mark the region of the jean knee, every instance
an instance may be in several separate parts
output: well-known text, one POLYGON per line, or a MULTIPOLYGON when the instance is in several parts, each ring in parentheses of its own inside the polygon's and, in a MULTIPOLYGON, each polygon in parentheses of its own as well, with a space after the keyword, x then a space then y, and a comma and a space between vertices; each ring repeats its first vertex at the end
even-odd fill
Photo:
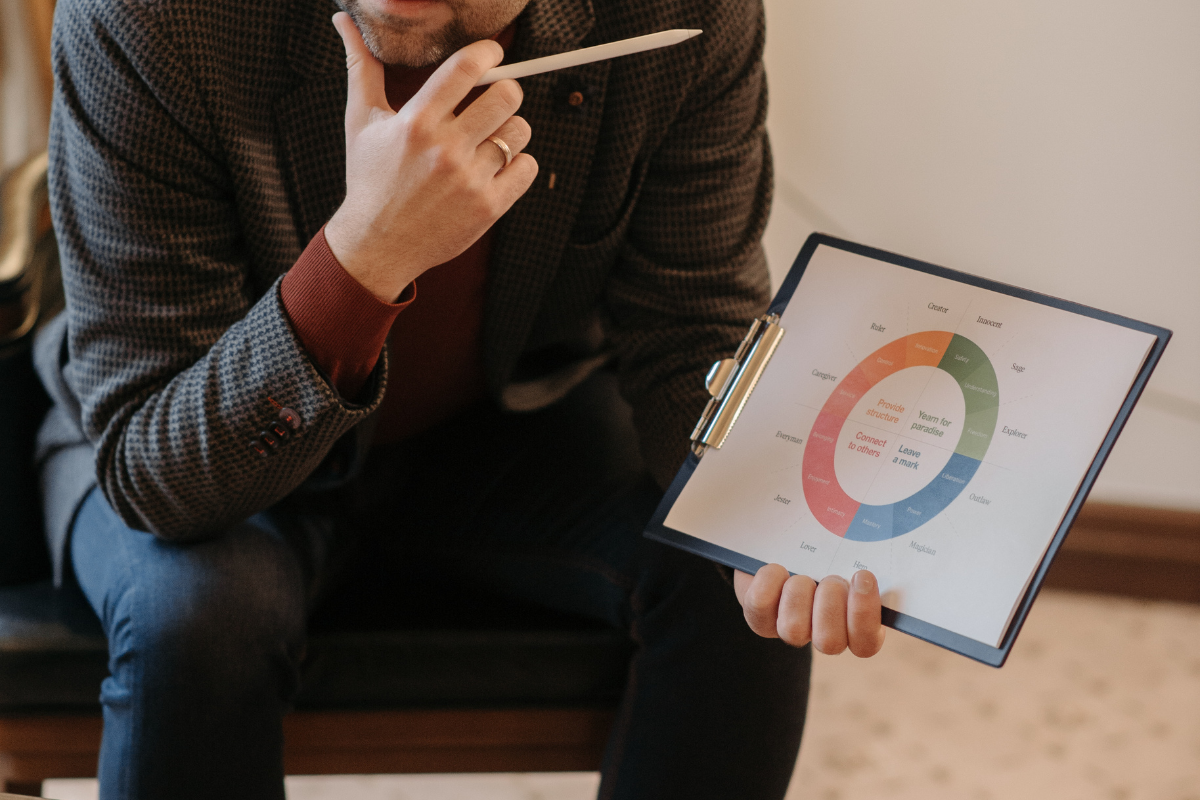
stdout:
POLYGON ((229 698, 271 690, 291 697, 298 681, 296 670, 303 644, 305 608, 302 584, 295 568, 284 559, 272 558, 272 548, 242 542, 216 555, 208 543, 179 546, 152 541, 145 556, 129 566, 133 577, 106 602, 111 671, 115 682, 126 690, 153 692, 158 688, 187 686, 188 692, 229 698))

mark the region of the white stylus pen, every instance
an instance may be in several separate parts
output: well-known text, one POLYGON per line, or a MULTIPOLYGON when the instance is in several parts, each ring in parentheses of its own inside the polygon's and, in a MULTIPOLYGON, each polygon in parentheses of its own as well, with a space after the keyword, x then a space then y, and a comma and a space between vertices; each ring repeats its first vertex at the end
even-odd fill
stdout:
POLYGON ((632 54, 677 44, 701 34, 702 30, 674 29, 577 50, 497 67, 487 71, 477 82, 476 86, 488 85, 503 79, 519 78, 632 54))

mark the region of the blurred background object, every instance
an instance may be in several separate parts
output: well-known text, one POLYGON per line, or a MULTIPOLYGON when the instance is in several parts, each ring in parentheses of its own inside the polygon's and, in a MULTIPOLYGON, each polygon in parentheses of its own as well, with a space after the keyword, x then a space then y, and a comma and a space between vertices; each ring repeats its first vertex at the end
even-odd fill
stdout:
POLYGON ((52 83, 49 52, 50 30, 54 4, 52 0, 0 0, 0 172, 5 172, 46 146, 49 102, 52 83))
POLYGON ((0 443, 0 585, 37 579, 49 566, 41 534, 41 506, 37 493, 38 482, 28 462, 37 426, 50 401, 34 377, 30 351, 35 323, 49 319, 61 306, 56 250, 46 203, 45 175, 48 102, 52 85, 49 58, 49 39, 52 8, 50 0, 0 0, 0 190, 0 443))

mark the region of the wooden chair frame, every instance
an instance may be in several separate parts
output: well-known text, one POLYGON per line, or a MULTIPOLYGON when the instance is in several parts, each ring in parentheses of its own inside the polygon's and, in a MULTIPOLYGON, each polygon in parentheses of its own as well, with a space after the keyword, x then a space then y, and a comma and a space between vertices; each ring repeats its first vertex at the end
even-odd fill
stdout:
MULTIPOLYGON (((455 709, 318 712, 297 712, 284 717, 285 765, 286 774, 385 774, 451 772, 582 771, 598 769, 615 712, 611 709, 579 708, 526 708, 518 709, 455 709)), ((0 790, 37 797, 46 778, 95 777, 102 725, 100 715, 60 716, 0 716, 0 790)))

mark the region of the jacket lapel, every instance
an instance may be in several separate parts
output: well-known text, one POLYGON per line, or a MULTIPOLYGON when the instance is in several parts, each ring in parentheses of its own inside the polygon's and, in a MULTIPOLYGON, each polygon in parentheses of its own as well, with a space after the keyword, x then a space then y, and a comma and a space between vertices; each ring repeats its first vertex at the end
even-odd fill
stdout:
MULTIPOLYGON (((484 325, 484 358, 489 386, 498 394, 514 368, 539 310, 544 293, 553 280, 584 195, 602 115, 604 92, 609 66, 607 61, 521 79, 525 99, 518 113, 529 122, 533 136, 525 151, 537 159, 540 171, 532 187, 497 224, 493 242, 484 325), (585 113, 573 113, 555 90, 566 81, 589 88, 585 113)), ((590 0, 532 0, 521 20, 509 62, 521 61, 574 49, 595 24, 590 0)))
POLYGON ((346 77, 344 47, 330 19, 338 8, 330 2, 303 0, 293 5, 294 14, 287 42, 287 58, 298 81, 275 101, 275 112, 282 169, 288 180, 289 199, 298 228, 298 247, 303 248, 339 206, 345 196, 345 152, 344 115, 346 99, 346 77))

